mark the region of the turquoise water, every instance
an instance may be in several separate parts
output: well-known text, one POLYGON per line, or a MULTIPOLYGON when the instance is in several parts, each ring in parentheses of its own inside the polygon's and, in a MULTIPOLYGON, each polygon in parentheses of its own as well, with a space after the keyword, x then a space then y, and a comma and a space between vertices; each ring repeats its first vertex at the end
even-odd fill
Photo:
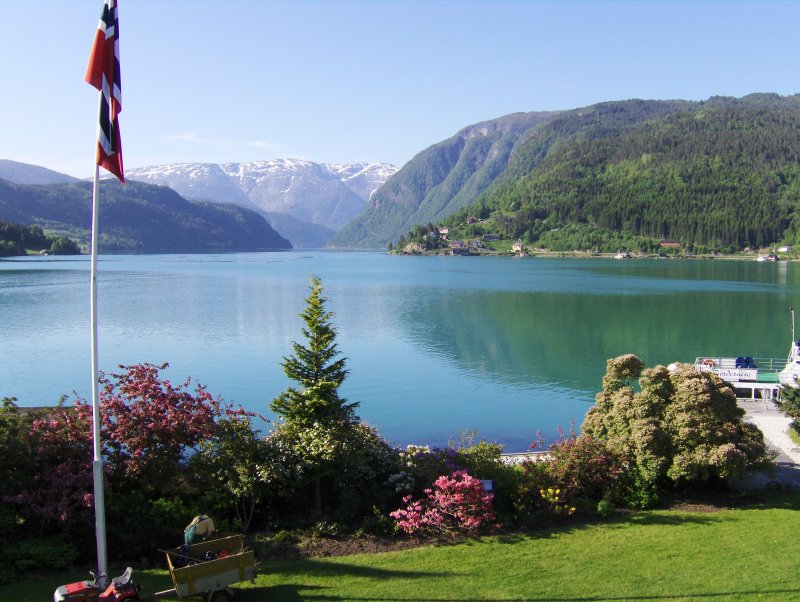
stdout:
MULTIPOLYGON (((443 444, 462 429, 477 429, 480 436, 505 443, 509 452, 525 449, 539 431, 549 441, 574 420, 579 426, 597 391, 608 357, 634 352, 649 364, 690 361, 697 355, 785 356, 791 340, 789 306, 800 301, 800 264, 742 261, 417 257, 394 257, 379 253, 299 252, 212 255, 101 256, 98 281, 100 366, 107 371, 132 362, 170 363, 169 377, 177 381, 190 376, 213 393, 268 415, 268 402, 289 384, 280 367, 281 357, 291 353, 291 341, 301 338, 299 312, 303 310, 310 275, 321 276, 350 372, 342 394, 361 404, 357 413, 395 444, 422 443, 443 444)), ((89 258, 35 258, 0 260, 0 396, 17 396, 21 405, 53 404, 60 395, 90 397, 89 258)))

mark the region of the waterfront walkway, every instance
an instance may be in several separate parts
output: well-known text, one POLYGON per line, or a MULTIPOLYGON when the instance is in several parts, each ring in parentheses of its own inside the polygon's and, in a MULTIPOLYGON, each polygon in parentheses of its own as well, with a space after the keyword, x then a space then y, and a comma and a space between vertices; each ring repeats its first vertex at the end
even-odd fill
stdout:
POLYGON ((775 463, 777 467, 776 475, 772 477, 766 475, 754 476, 747 480, 747 484, 754 486, 764 485, 773 480, 787 486, 800 487, 800 446, 793 441, 789 435, 789 431, 792 421, 781 412, 773 402, 760 400, 758 401, 738 401, 740 407, 744 409, 746 413, 744 420, 757 426, 762 432, 769 447, 778 453, 775 463))

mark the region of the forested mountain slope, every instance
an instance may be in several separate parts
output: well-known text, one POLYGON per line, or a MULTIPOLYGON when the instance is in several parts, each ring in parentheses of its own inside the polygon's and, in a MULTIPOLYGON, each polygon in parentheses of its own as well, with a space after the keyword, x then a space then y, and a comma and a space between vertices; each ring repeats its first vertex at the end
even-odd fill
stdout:
POLYGON ((553 114, 549 113, 519 113, 467 127, 454 136, 419 153, 373 194, 364 212, 340 231, 330 242, 330 246, 345 248, 383 248, 389 240, 395 240, 415 225, 441 220, 473 202, 506 167, 514 147, 525 133, 553 114))
MULTIPOLYGON (((538 137, 519 148, 510 169, 479 200, 473 210, 504 217, 497 221, 504 236, 558 247, 560 242, 571 248, 591 248, 599 243, 582 237, 567 242, 564 237, 597 230, 639 237, 680 240, 683 244, 731 250, 768 245, 785 239, 794 240, 798 229, 794 214, 800 200, 800 96, 785 97, 763 94, 739 98, 712 98, 705 102, 678 105, 664 115, 608 130, 600 118, 584 129, 587 134, 559 144, 551 144, 544 154, 538 137)), ((629 108, 629 103, 606 103, 588 109, 601 115, 629 108)), ((547 126, 554 129, 563 119, 574 125, 585 120, 585 115, 563 115, 547 126)))
MULTIPOLYGON (((122 186, 114 180, 101 181, 100 217, 100 252, 136 252, 153 253, 249 251, 292 248, 290 243, 275 232, 261 215, 238 206, 186 200, 169 188, 131 181, 122 186)), ((91 226, 91 206, 92 184, 86 182, 52 185, 22 185, 0 180, 0 220, 28 225, 36 224, 46 230, 61 233, 86 244, 91 226)))
MULTIPOLYGON (((749 247, 762 247, 782 241, 795 242, 800 224, 794 213, 800 202, 800 96, 781 97, 774 94, 754 94, 741 98, 713 97, 703 102, 634 100, 602 103, 584 108, 551 114, 526 131, 515 144, 506 165, 474 202, 435 223, 450 226, 450 238, 471 238, 489 234, 559 251, 594 249, 610 251, 621 245, 651 251, 664 239, 680 241, 682 248, 733 251, 749 247)), ((419 218, 407 232, 409 240, 420 240, 425 233, 435 229, 419 218)), ((425 203, 413 213, 422 215, 425 203)), ((375 196, 383 194, 391 179, 375 196)))

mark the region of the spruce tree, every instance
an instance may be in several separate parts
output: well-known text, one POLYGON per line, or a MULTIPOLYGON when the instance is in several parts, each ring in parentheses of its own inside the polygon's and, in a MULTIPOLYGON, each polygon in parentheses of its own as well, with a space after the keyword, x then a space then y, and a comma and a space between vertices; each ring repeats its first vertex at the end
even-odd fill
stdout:
POLYGON ((306 300, 306 309, 299 315, 306 324, 302 331, 307 341, 305 345, 293 341, 294 355, 283 358, 282 366, 286 375, 301 385, 301 389, 291 387, 273 400, 270 406, 273 412, 287 422, 309 425, 315 423, 338 422, 344 420, 350 422, 358 420, 353 410, 358 404, 349 402, 339 396, 339 388, 347 376, 346 358, 341 357, 336 341, 336 330, 331 321, 333 313, 326 310, 322 282, 318 277, 312 277, 310 287, 311 291, 306 300))
POLYGON ((284 420, 283 425, 277 424, 272 436, 279 446, 292 450, 292 454, 302 462, 302 471, 313 485, 314 515, 319 516, 322 512, 322 478, 333 474, 357 431, 358 419, 353 410, 358 404, 348 402, 339 396, 338 390, 349 372, 345 369, 346 358, 341 358, 336 341, 336 331, 331 322, 333 313, 326 310, 322 284, 320 278, 312 277, 305 310, 300 316, 306 324, 302 331, 306 339, 305 345, 293 341, 294 355, 283 358, 282 366, 286 375, 301 385, 301 389, 290 387, 271 402, 270 407, 275 414, 284 420))

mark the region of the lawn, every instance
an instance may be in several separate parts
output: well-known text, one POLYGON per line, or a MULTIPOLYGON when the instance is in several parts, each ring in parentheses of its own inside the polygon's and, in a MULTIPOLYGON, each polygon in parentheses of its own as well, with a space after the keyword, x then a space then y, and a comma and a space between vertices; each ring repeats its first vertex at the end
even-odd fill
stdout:
MULTIPOLYGON (((407 600, 498 600, 565 601, 682 600, 800 600, 800 571, 796 570, 800 553, 800 493, 773 494, 745 508, 706 512, 663 510, 634 513, 607 522, 563 527, 546 533, 496 536, 451 546, 425 547, 399 552, 298 561, 263 561, 256 584, 245 583, 235 589, 237 601, 357 600, 370 601, 407 600)), ((75 573, 67 575, 49 575, 33 581, 0 588, 0 600, 22 602, 49 600, 57 584, 85 578, 75 573)), ((135 574, 144 594, 169 587, 169 576, 163 571, 141 571, 135 574)))

